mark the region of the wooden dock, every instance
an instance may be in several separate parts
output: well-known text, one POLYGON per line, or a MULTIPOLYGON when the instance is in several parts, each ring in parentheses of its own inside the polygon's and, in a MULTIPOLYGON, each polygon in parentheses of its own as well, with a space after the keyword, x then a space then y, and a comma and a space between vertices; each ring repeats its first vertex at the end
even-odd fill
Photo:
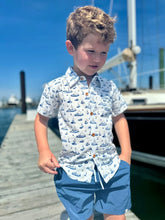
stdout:
MULTIPOLYGON (((4 139, 0 149, 0 220, 67 220, 68 216, 66 211, 62 204, 59 200, 56 194, 53 180, 53 176, 48 174, 43 173, 39 170, 37 166, 38 154, 35 139, 33 127, 34 121, 27 119, 27 115, 16 115, 4 139)), ((50 146, 54 154, 58 156, 61 146, 61 142, 59 138, 49 129, 48 133, 50 146)), ((137 220, 138 218, 130 210, 126 215, 126 220, 137 220)), ((100 220, 103 218, 97 214, 94 219, 100 220)))

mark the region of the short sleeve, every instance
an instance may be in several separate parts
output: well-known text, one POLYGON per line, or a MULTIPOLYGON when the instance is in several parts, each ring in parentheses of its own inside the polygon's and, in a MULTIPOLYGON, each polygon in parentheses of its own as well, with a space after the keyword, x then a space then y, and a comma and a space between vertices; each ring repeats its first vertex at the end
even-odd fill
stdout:
POLYGON ((127 108, 127 104, 120 92, 116 85, 111 81, 112 83, 113 92, 112 103, 112 116, 114 117, 124 112, 127 108))
POLYGON ((55 87, 57 86, 52 86, 53 82, 47 84, 46 85, 42 94, 37 110, 38 113, 46 117, 52 118, 56 116, 57 116, 58 112, 59 105, 59 101, 58 88, 55 87))

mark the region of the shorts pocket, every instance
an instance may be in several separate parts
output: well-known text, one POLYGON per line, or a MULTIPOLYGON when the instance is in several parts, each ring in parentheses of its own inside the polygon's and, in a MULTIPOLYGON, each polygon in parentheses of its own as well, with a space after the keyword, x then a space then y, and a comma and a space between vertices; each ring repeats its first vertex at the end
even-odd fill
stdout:
POLYGON ((62 176, 62 172, 63 170, 64 169, 60 168, 55 169, 57 170, 58 174, 54 175, 54 180, 55 182, 59 180, 61 180, 62 176))
POLYGON ((124 160, 121 159, 121 162, 130 167, 130 164, 124 160))

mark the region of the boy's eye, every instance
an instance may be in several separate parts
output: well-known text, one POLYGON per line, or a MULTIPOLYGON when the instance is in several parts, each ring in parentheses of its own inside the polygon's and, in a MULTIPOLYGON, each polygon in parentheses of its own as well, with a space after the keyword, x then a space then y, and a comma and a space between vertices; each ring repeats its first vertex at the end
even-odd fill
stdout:
POLYGON ((92 50, 88 50, 89 53, 94 53, 96 51, 92 50))
MULTIPOLYGON (((95 50, 87 50, 87 51, 89 54, 93 54, 97 53, 95 50)), ((107 52, 105 51, 101 52, 99 54, 103 56, 106 56, 107 54, 107 52)))
POLYGON ((100 54, 104 55, 107 55, 107 52, 103 52, 100 54))

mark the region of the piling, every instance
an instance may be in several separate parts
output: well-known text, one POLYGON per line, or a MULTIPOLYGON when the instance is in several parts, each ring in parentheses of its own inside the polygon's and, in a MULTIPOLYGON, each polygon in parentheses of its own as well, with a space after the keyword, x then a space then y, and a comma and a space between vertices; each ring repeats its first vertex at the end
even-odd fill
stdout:
POLYGON ((25 72, 23 71, 20 72, 20 76, 21 90, 21 107, 22 113, 26 113, 26 99, 25 101, 26 97, 26 93, 25 82, 25 72))
POLYGON ((164 82, 164 48, 160 48, 159 53, 159 60, 160 74, 159 72, 160 80, 159 79, 160 82, 160 88, 164 88, 165 83, 164 82))
POLYGON ((153 89, 153 77, 151 76, 149 76, 149 89, 153 89))

